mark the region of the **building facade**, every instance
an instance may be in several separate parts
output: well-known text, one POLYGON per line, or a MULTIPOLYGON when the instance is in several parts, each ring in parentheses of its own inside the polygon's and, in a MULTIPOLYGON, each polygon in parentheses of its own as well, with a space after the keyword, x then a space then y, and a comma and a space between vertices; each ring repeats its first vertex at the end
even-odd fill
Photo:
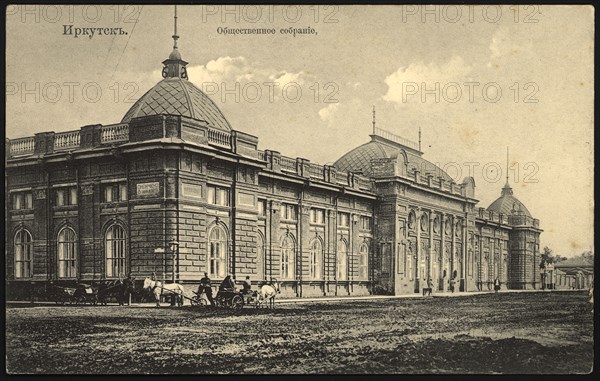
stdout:
POLYGON ((429 279, 436 290, 445 290, 456 281, 456 292, 490 288, 497 277, 505 287, 522 289, 539 288, 539 223, 515 196, 507 182, 499 198, 487 208, 478 208, 473 177, 457 184, 443 171, 423 158, 419 145, 373 126, 371 141, 347 153, 332 165, 319 166, 304 158, 289 158, 274 150, 257 150, 258 138, 234 129, 211 99, 187 79, 186 63, 175 46, 163 69, 163 79, 139 99, 117 125, 86 125, 79 130, 61 133, 47 132, 6 142, 6 192, 5 257, 8 297, 23 298, 34 288, 49 281, 67 284, 115 279, 131 273, 138 280, 151 276, 195 286, 205 271, 216 283, 232 272, 239 280, 249 275, 254 283, 275 278, 281 283, 283 296, 302 297, 332 295, 408 294, 422 291, 429 279))

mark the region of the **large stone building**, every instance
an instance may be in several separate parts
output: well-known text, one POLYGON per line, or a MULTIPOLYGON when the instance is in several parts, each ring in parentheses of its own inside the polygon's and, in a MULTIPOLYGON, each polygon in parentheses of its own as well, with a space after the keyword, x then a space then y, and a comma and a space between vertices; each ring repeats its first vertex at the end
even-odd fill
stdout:
POLYGON ((240 279, 248 274, 253 282, 275 278, 281 282, 283 295, 300 297, 329 295, 406 294, 420 292, 430 277, 436 290, 447 290, 450 278, 456 278, 457 292, 489 288, 496 277, 508 288, 539 288, 539 222, 515 196, 507 183, 498 199, 487 208, 477 208, 474 179, 466 178, 459 184, 437 167, 423 158, 419 145, 374 127, 370 142, 351 150, 332 165, 319 166, 304 158, 289 158, 274 150, 257 150, 258 138, 232 128, 217 106, 187 78, 186 64, 176 47, 164 63, 163 79, 139 99, 117 125, 86 125, 79 130, 60 133, 48 132, 6 141, 6 279, 10 297, 23 297, 33 287, 51 281, 65 284, 115 279, 131 272, 139 280, 154 273, 161 279, 189 284, 198 282, 205 271, 217 282, 230 272, 240 279))

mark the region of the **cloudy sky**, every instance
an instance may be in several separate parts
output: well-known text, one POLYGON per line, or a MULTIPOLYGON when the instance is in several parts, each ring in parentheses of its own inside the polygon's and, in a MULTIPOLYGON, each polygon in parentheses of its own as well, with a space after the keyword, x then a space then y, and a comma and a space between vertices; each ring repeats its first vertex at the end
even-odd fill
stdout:
MULTIPOLYGON (((459 182, 472 171, 476 182, 476 196, 484 208, 497 198, 505 181, 506 147, 510 147, 510 176, 515 195, 525 204, 544 229, 541 244, 569 257, 593 247, 593 7, 540 5, 532 7, 412 6, 289 6, 179 6, 179 49, 188 66, 190 80, 210 95, 235 129, 256 135, 261 149, 276 149, 286 156, 303 157, 321 164, 332 163, 344 153, 369 140, 374 105, 377 126, 416 142, 421 127, 424 158, 443 167, 459 182), (222 33, 224 29, 274 28, 275 34, 251 35, 222 33), (301 29, 299 34, 288 34, 289 28, 301 29)), ((16 138, 44 131, 69 131, 87 124, 118 123, 131 105, 160 79, 161 63, 172 51, 173 11, 171 6, 16 6, 7 8, 7 137, 16 138), (82 36, 74 37, 78 28, 120 28, 128 34, 82 36)))

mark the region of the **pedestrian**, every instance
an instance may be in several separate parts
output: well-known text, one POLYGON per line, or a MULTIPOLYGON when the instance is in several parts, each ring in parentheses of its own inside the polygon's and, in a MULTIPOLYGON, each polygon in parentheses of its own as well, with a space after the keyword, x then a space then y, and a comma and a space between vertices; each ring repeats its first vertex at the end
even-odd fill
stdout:
POLYGON ((431 296, 433 288, 433 283, 431 278, 428 278, 427 281, 427 288, 424 288, 423 293, 424 297, 425 295, 426 291, 429 297, 430 296, 431 296))
POLYGON ((122 290, 122 294, 121 296, 123 301, 126 301, 128 306, 130 306, 132 301, 132 293, 134 289, 135 279, 132 272, 129 272, 127 278, 123 281, 122 290))
POLYGON ((205 272, 203 277, 200 281, 200 286, 197 294, 200 295, 204 292, 211 306, 214 305, 214 300, 212 294, 211 280, 210 279, 208 275, 209 274, 205 272))
POLYGON ((456 280, 455 277, 452 277, 450 280, 450 288, 449 286, 451 293, 454 293, 456 280))
POLYGON ((246 276, 246 278, 243 283, 242 294, 246 295, 251 293, 251 284, 250 277, 248 276, 246 276))
POLYGON ((498 293, 499 289, 500 291, 501 286, 500 282, 498 278, 495 278, 494 285, 494 289, 495 293, 498 293))

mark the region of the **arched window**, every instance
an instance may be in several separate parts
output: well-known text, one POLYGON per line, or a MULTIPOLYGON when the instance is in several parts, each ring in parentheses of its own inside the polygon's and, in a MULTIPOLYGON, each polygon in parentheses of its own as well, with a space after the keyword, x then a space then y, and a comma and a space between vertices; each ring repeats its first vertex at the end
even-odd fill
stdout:
POLYGON ((321 242, 319 238, 314 238, 310 245, 309 260, 309 279, 322 279, 323 270, 323 247, 321 242))
POLYGON ((345 240, 341 239, 338 243, 337 258, 337 280, 342 280, 342 281, 347 279, 347 244, 345 240))
POLYGON ((209 237, 210 254, 208 268, 209 277, 224 278, 226 274, 227 244, 228 246, 227 238, 227 234, 224 228, 220 226, 215 226, 211 231, 209 237))
POLYGON ((73 229, 69 227, 65 227, 58 233, 58 278, 76 278, 76 258, 77 240, 76 235, 73 229))
POLYGON ((257 241, 256 245, 257 251, 257 258, 256 265, 257 275, 258 279, 263 280, 265 279, 265 249, 263 236, 261 234, 257 234, 257 241))
POLYGON ((358 274, 360 280, 368 280, 368 263, 369 247, 367 243, 363 243, 360 248, 359 256, 358 271, 359 276, 358 274))
POLYGON ((21 229, 16 232, 14 240, 15 266, 15 278, 30 278, 32 274, 33 246, 33 241, 30 233, 25 229, 21 229))
POLYGON ((294 267, 295 247, 293 239, 289 236, 285 236, 282 241, 281 246, 281 277, 284 279, 294 279, 294 267))
POLYGON ((122 277, 125 275, 126 259, 126 236, 125 231, 119 224, 114 224, 107 229, 105 236, 106 271, 106 277, 122 277))

